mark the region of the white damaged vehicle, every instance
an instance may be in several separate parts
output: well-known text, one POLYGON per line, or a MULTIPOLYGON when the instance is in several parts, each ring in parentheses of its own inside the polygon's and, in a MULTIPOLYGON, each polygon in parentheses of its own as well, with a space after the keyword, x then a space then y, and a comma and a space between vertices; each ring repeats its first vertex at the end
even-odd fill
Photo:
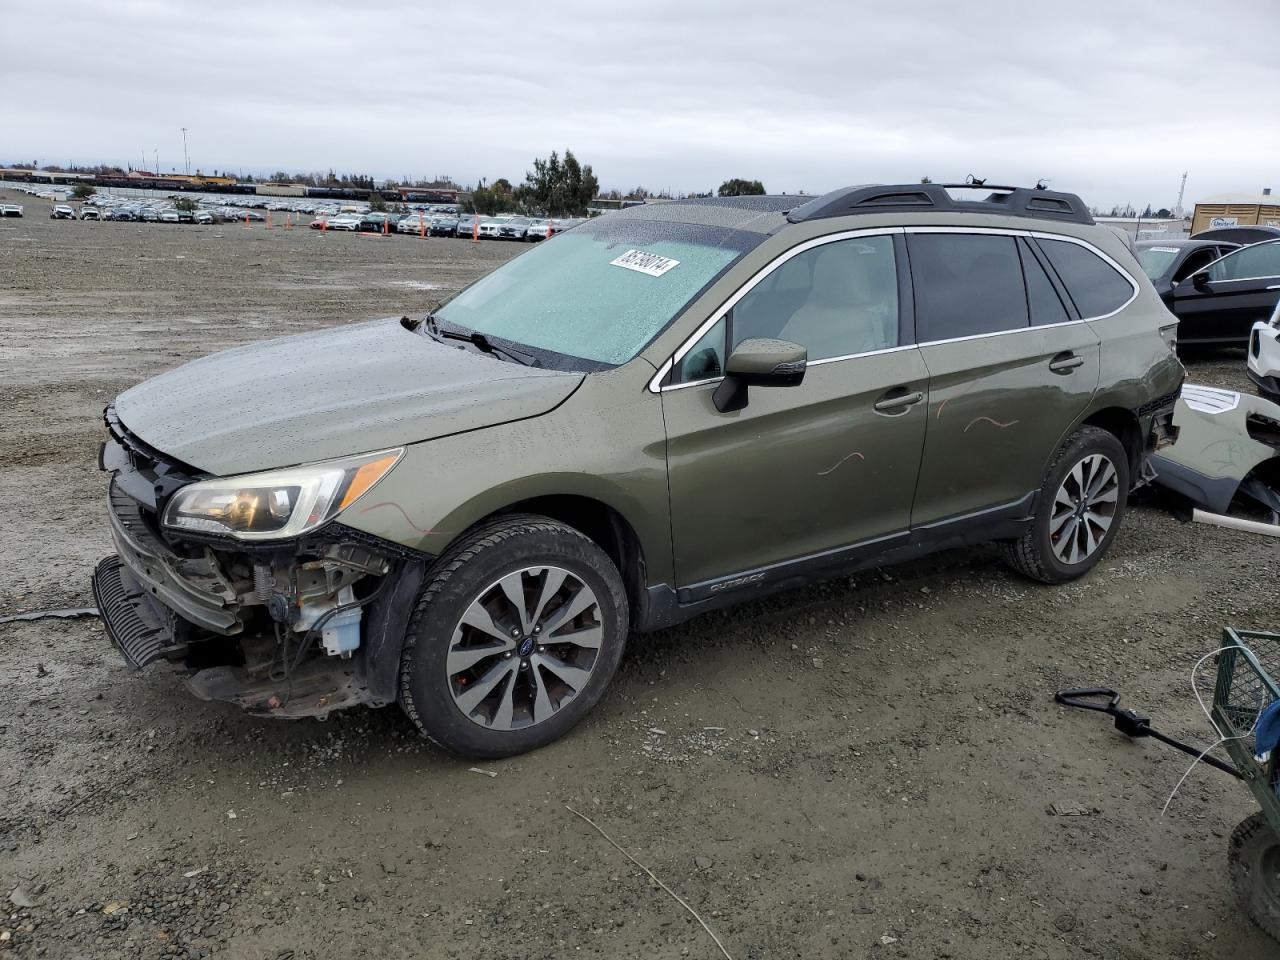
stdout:
POLYGON ((1269 321, 1255 323, 1251 331, 1247 356, 1247 374, 1262 394, 1280 401, 1280 302, 1278 302, 1269 321))

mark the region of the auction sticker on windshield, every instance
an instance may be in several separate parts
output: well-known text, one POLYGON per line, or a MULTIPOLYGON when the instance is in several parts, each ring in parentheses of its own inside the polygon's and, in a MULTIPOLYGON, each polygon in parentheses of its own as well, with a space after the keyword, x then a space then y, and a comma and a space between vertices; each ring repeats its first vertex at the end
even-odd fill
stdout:
POLYGON ((679 264, 680 261, 638 250, 633 249, 611 261, 611 264, 653 276, 661 276, 679 264))

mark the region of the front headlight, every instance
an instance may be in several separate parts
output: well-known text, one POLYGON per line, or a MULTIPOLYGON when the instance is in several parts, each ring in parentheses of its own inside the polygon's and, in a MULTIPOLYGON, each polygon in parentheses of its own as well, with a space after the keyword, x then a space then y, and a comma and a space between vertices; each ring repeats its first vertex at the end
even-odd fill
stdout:
POLYGON ((270 540, 291 538, 317 528, 363 495, 393 467, 404 452, 403 448, 243 476, 201 481, 180 489, 170 500, 163 514, 163 524, 169 528, 227 535, 244 540, 270 540))

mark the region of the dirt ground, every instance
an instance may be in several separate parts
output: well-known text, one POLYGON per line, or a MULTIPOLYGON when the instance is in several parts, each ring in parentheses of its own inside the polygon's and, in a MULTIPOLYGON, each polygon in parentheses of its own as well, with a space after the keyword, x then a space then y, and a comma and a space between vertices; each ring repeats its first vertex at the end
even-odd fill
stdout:
MULTIPOLYGON (((1190 665, 1217 645, 1223 625, 1277 629, 1275 541, 1178 521, 1155 506, 1136 505, 1106 562, 1082 582, 1055 590, 1010 574, 989 549, 959 551, 762 601, 635 641, 601 708, 568 738, 536 754, 473 768, 421 742, 398 709, 350 711, 325 723, 250 720, 230 706, 197 702, 168 675, 128 672, 93 619, 0 624, 0 899, 0 952, 51 958, 220 957, 309 960, 329 958, 713 958, 721 953, 691 917, 567 807, 584 812, 699 912, 736 960, 775 958, 1274 958, 1279 950, 1236 909, 1225 868, 1227 836, 1253 803, 1244 788, 1205 767, 1192 774, 1164 817, 1160 808, 1190 759, 1152 743, 1130 744, 1097 715, 1068 713, 1050 702, 1055 688, 1100 682, 1116 687, 1167 731, 1205 744, 1210 730, 1191 697, 1190 665)), ((318 234, 302 229, 49 221, 40 202, 20 195, 27 218, 0 222, 0 613, 90 604, 90 568, 110 548, 96 455, 102 405, 122 389, 184 360, 247 341, 426 308, 436 299, 522 249, 515 244, 318 234)), ((1244 388, 1243 353, 1227 351, 1191 364, 1191 380, 1244 388)))

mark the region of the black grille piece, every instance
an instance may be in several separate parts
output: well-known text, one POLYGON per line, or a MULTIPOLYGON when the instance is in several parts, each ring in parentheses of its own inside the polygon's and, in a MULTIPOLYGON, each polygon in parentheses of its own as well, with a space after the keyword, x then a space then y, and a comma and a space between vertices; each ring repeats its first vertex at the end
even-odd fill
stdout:
POLYGON ((115 555, 102 560, 95 569, 92 579, 93 594, 109 637, 129 664, 138 669, 181 648, 174 641, 174 635, 167 618, 159 614, 115 555))

